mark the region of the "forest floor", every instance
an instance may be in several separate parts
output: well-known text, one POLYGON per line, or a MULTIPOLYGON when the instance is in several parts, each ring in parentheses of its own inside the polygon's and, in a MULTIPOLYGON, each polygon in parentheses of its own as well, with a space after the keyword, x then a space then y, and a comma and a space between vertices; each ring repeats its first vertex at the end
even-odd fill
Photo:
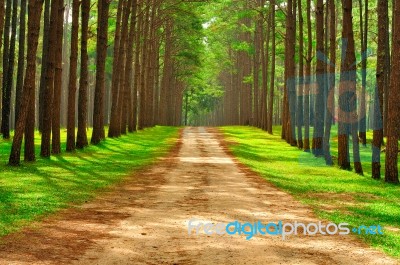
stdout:
POLYGON ((206 235, 204 231, 195 236, 195 227, 190 236, 188 232, 189 221, 195 219, 194 225, 200 222, 227 223, 237 220, 241 222, 291 222, 318 223, 319 221, 311 209, 241 165, 229 155, 221 136, 215 129, 195 128, 185 128, 179 144, 172 153, 158 164, 133 175, 121 184, 77 208, 66 210, 31 227, 4 237, 0 246, 0 264, 202 264, 397 264, 399 262, 371 248, 352 235, 333 236, 311 235, 288 236, 285 241, 279 236, 257 235, 247 241, 244 235, 206 235))

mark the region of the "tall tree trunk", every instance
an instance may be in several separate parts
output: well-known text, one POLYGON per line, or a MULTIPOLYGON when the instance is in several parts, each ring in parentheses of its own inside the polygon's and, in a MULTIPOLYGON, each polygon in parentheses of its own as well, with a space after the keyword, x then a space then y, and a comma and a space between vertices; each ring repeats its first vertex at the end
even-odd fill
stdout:
POLYGON ((59 0, 53 0, 51 4, 50 24, 51 24, 49 35, 49 46, 46 70, 46 85, 44 93, 43 104, 43 116, 41 147, 41 157, 50 157, 50 144, 52 124, 53 97, 54 91, 55 62, 57 45, 57 30, 59 10, 59 0))
POLYGON ((328 64, 328 75, 327 82, 328 80, 327 89, 326 101, 325 116, 325 129, 323 145, 324 151, 325 160, 327 165, 333 165, 333 161, 331 155, 330 146, 330 142, 331 128, 334 115, 335 86, 335 76, 336 54, 336 13, 335 0, 329 0, 329 25, 330 53, 330 64, 328 64))
POLYGON ((126 101, 128 101, 127 103, 128 131, 131 132, 135 131, 132 112, 133 112, 132 97, 133 97, 132 93, 133 85, 133 72, 134 48, 135 36, 136 30, 137 0, 132 0, 132 7, 129 33, 127 47, 127 56, 125 70, 125 87, 127 95, 126 101))
POLYGON ((10 30, 11 24, 12 0, 6 0, 5 18, 4 33, 3 39, 4 43, 3 54, 3 67, 2 90, 2 112, 1 127, 1 131, 0 131, 5 139, 10 138, 8 137, 5 126, 9 123, 6 111, 7 105, 11 104, 6 102, 11 100, 7 98, 8 93, 7 89, 7 85, 8 67, 9 54, 10 44, 10 30))
POLYGON ((76 147, 81 149, 88 145, 87 132, 86 133, 87 125, 87 120, 88 84, 88 80, 89 76, 88 69, 88 29, 90 6, 90 0, 82 0, 81 21, 81 72, 79 82, 78 112, 78 123, 77 138, 76 147))
MULTIPOLYGON (((142 7, 143 3, 138 0, 137 15, 137 21, 135 45, 135 51, 134 80, 134 84, 132 94, 132 117, 131 117, 133 122, 132 126, 136 132, 137 129, 138 121, 138 95, 140 88, 140 79, 141 63, 140 58, 141 58, 140 54, 141 50, 141 34, 142 28, 143 12, 142 7)), ((166 30, 168 31, 168 27, 166 30)))
POLYGON ((377 60, 376 77, 377 83, 374 94, 374 106, 373 129, 372 154, 372 178, 376 179, 380 179, 381 175, 380 171, 381 167, 380 158, 381 148, 383 141, 383 115, 384 103, 383 96, 385 89, 386 84, 387 86, 386 79, 388 70, 385 66, 387 61, 387 49, 388 27, 387 29, 388 21, 388 0, 378 0, 378 43, 377 60))
POLYGON ((142 32, 143 43, 141 46, 142 51, 141 56, 142 67, 141 72, 140 80, 141 80, 140 84, 139 103, 139 117, 138 126, 139 130, 141 130, 148 126, 148 122, 146 113, 148 110, 148 106, 146 105, 148 96, 148 89, 147 85, 149 80, 147 78, 147 72, 149 68, 148 51, 147 53, 148 46, 149 36, 148 38, 149 28, 150 5, 150 1, 146 1, 144 4, 144 19, 142 22, 143 27, 142 32))
POLYGON ((150 21, 149 26, 149 37, 148 42, 149 42, 147 51, 148 55, 148 66, 147 77, 148 83, 147 85, 148 91, 146 94, 146 104, 147 108, 146 113, 147 126, 149 127, 154 126, 154 105, 155 83, 155 75, 156 53, 159 51, 156 51, 156 25, 157 21, 156 20, 156 16, 158 11, 158 7, 159 1, 155 0, 151 0, 151 7, 149 17, 150 21))
MULTIPOLYGON (((4 56, 9 56, 5 59, 6 63, 5 67, 3 63, 3 68, 5 69, 3 77, 3 92, 2 127, 3 139, 10 139, 10 121, 11 103, 11 99, 13 83, 14 66, 15 54, 16 34, 17 22, 17 14, 18 0, 13 0, 12 3, 11 31, 6 29, 5 34, 8 31, 10 35, 6 37, 8 38, 10 37, 9 41, 10 42, 4 45, 9 47, 8 51, 4 50, 4 56)), ((11 2, 9 7, 7 5, 7 12, 10 7, 11 9, 11 2)), ((7 29, 7 20, 6 22, 6 27, 7 29)), ((7 13, 6 15, 6 21, 7 19, 7 13)))
MULTIPOLYGON (((260 34, 261 36, 260 25, 261 15, 258 15, 255 19, 255 26, 253 42, 254 47, 253 60, 253 92, 254 96, 253 107, 253 114, 252 125, 258 127, 260 127, 259 111, 260 101, 260 94, 259 79, 260 56, 260 34)), ((262 101, 265 98, 261 98, 262 101)))
MULTIPOLYGON (((270 80, 269 101, 268 106, 269 110, 268 111, 268 117, 267 124, 268 128, 267 130, 269 134, 273 134, 273 128, 274 120, 273 122, 274 109, 275 87, 275 80, 276 58, 276 29, 275 20, 276 22, 275 15, 275 0, 271 0, 271 21, 270 25, 271 25, 270 30, 268 30, 268 34, 271 30, 271 61, 270 80)), ((269 45, 269 41, 270 37, 268 35, 267 37, 267 46, 269 45)), ((280 107, 276 106, 277 110, 280 107)))
POLYGON ((294 5, 292 0, 288 0, 287 3, 286 26, 286 40, 285 51, 286 55, 285 59, 286 63, 285 72, 285 91, 286 95, 284 101, 286 102, 285 113, 284 126, 286 127, 285 134, 285 138, 287 142, 293 146, 297 145, 296 142, 296 133, 295 129, 296 119, 296 111, 295 70, 295 64, 294 60, 295 54, 295 21, 294 16, 295 10, 294 5))
MULTIPOLYGON (((316 95, 315 110, 314 130, 313 135, 313 153, 317 156, 323 155, 323 145, 324 123, 324 113, 325 107, 324 102, 325 81, 326 75, 324 63, 322 60, 317 60, 316 67, 317 89, 316 95)), ((316 49, 318 54, 324 55, 324 15, 323 0, 317 0, 316 15, 316 49)))
POLYGON ((168 19, 165 23, 166 27, 165 36, 165 50, 163 59, 164 63, 162 79, 161 83, 160 100, 160 125, 168 125, 167 114, 167 108, 169 107, 168 94, 168 90, 170 86, 171 81, 172 69, 172 30, 173 24, 172 19, 168 19))
POLYGON ((131 11, 131 6, 132 0, 128 0, 125 6, 122 21, 121 37, 120 50, 119 57, 120 55, 119 64, 119 73, 118 82, 120 86, 120 95, 118 105, 118 117, 119 121, 118 123, 120 127, 118 132, 121 134, 126 134, 126 120, 127 118, 125 106, 126 106, 126 101, 127 93, 125 83, 125 71, 126 61, 128 36, 129 24, 129 19, 131 11))
MULTIPOLYGON (((357 112, 357 103, 356 80, 356 73, 354 79, 354 87, 351 88, 349 100, 349 106, 351 125, 351 129, 353 148, 353 162, 356 174, 363 175, 363 172, 359 148, 359 138, 358 134, 359 126, 359 120, 360 122, 359 116, 357 112)), ((349 45, 348 47, 354 55, 353 59, 356 63, 354 43, 353 23, 351 18, 350 23, 351 29, 349 33, 349 45)), ((352 5, 349 5, 350 13, 352 13, 352 5)), ((355 65, 353 69, 350 70, 356 72, 355 65)))
POLYGON ((32 105, 34 110, 35 103, 35 86, 36 64, 36 57, 40 28, 40 20, 42 11, 43 1, 33 0, 29 0, 28 11, 28 38, 27 59, 26 76, 22 96, 19 117, 17 121, 9 161, 9 165, 19 165, 20 161, 20 152, 24 130, 26 133, 25 139, 29 139, 25 143, 25 157, 28 155, 30 161, 34 161, 33 129, 28 133, 25 131, 26 124, 29 120, 28 111, 32 111, 32 105), (30 154, 26 153, 27 149, 27 144, 31 145, 29 149, 30 154))
POLYGON ((24 74, 25 62, 25 42, 26 34, 25 30, 26 18, 26 7, 27 3, 26 0, 21 0, 20 5, 20 19, 19 30, 18 53, 18 59, 17 80, 16 85, 15 108, 15 125, 17 122, 18 118, 21 99, 23 87, 24 74))
POLYGON ((394 0, 394 11, 393 36, 392 55, 390 91, 388 114, 388 122, 386 155, 385 172, 385 182, 392 183, 399 183, 398 170, 398 143, 400 132, 400 86, 399 88, 400 80, 400 73, 398 70, 400 67, 400 53, 398 52, 400 49, 400 0, 394 0))
POLYGON ((122 15, 127 6, 126 0, 119 0, 118 3, 117 13, 115 34, 114 39, 113 63, 112 82, 111 88, 112 98, 111 115, 110 120, 110 124, 108 133, 108 137, 116 137, 120 136, 120 125, 119 112, 118 110, 120 102, 122 98, 121 87, 119 83, 120 79, 118 77, 121 71, 121 66, 120 62, 122 58, 120 51, 121 41, 121 33, 122 15))
MULTIPOLYGON (((385 66, 387 70, 385 73, 384 99, 384 107, 383 118, 384 116, 383 125, 383 133, 385 137, 387 136, 388 126, 388 113, 389 103, 388 105, 389 97, 389 89, 391 77, 391 61, 390 44, 391 40, 393 43, 393 34, 387 34, 386 37, 386 44, 385 48, 386 48, 385 54, 386 52, 386 57, 385 66), (392 37, 389 36, 392 35, 392 37)), ((394 19, 392 19, 391 28, 390 25, 390 19, 388 18, 386 22, 386 29, 393 31, 394 25, 394 19)), ((393 16, 395 2, 392 0, 392 18, 393 16)), ((381 143, 384 144, 384 141, 381 143)), ((386 15, 389 15, 389 11, 388 14, 386 15)))
POLYGON ((156 38, 155 42, 156 46, 156 53, 155 58, 156 56, 155 65, 155 93, 155 97, 154 116, 154 125, 160 124, 159 123, 159 117, 158 112, 159 114, 160 98, 160 55, 161 37, 159 34, 156 34, 156 38))
POLYGON ((63 63, 62 59, 63 37, 64 5, 64 0, 58 0, 59 2, 57 22, 56 52, 55 57, 55 65, 54 84, 53 103, 52 110, 53 108, 52 119, 52 154, 60 154, 61 152, 60 134, 61 110, 62 76, 63 66, 62 68, 63 63))
POLYGON ((363 1, 359 0, 360 6, 360 21, 361 43, 362 65, 362 89, 361 93, 360 112, 360 118, 359 125, 360 129, 359 136, 361 139, 363 146, 366 146, 367 142, 366 135, 366 129, 367 131, 366 124, 366 99, 367 63, 368 27, 368 0, 365 0, 364 8, 364 19, 362 15, 362 2, 363 1), (363 19, 365 20, 363 24, 363 19))
POLYGON ((312 43, 312 35, 311 12, 311 0, 307 0, 307 46, 308 44, 307 51, 307 55, 305 71, 305 75, 304 84, 305 82, 304 91, 304 125, 305 129, 304 134, 304 150, 309 153, 310 149, 310 131, 309 133, 310 127, 310 98, 311 76, 311 65, 313 48, 312 43))
POLYGON ((71 151, 75 150, 75 114, 76 100, 77 80, 78 46, 79 22, 79 9, 81 4, 79 0, 73 0, 72 15, 71 45, 70 64, 69 76, 68 93, 68 104, 67 127, 67 139, 66 150, 71 151))
POLYGON ((304 109, 303 104, 304 96, 303 98, 304 92, 304 59, 303 61, 304 53, 304 41, 303 24, 302 1, 298 0, 299 23, 299 67, 298 72, 299 70, 298 85, 298 92, 297 117, 297 125, 298 143, 298 147, 303 150, 303 138, 302 134, 303 118, 303 113, 304 109))
POLYGON ((109 8, 110 2, 107 0, 98 0, 98 23, 96 52, 97 56, 96 63, 96 83, 94 99, 93 124, 93 131, 91 141, 92 144, 99 144, 104 138, 104 122, 103 118, 104 106, 105 78, 105 66, 107 53, 108 35, 108 24, 109 8))
POLYGON ((45 0, 44 5, 43 39, 41 65, 40 87, 39 88, 39 131, 42 132, 43 124, 43 115, 45 106, 44 101, 44 97, 46 89, 46 82, 47 68, 48 60, 49 46, 50 24, 50 8, 51 4, 50 0, 45 0))
MULTIPOLYGON (((342 0, 343 17, 342 40, 342 56, 341 71, 339 90, 339 129, 338 162, 341 169, 350 169, 349 148, 349 138, 350 130, 353 130, 353 123, 357 122, 351 118, 354 118, 353 112, 356 116, 357 111, 353 109, 350 109, 350 101, 352 96, 355 96, 356 86, 356 67, 354 63, 356 58, 355 59, 354 39, 352 17, 352 0, 342 0)), ((358 136, 357 141, 358 143, 358 136)))
MULTIPOLYGON (((3 45, 3 36, 4 26, 5 18, 4 20, 5 12, 5 2, 4 0, 0 0, 0 51, 3 45)), ((0 99, 0 109, 2 109, 2 102, 0 99)), ((1 116, 0 118, 0 123, 1 121, 1 116)), ((0 132, 1 134, 1 129, 0 132)))

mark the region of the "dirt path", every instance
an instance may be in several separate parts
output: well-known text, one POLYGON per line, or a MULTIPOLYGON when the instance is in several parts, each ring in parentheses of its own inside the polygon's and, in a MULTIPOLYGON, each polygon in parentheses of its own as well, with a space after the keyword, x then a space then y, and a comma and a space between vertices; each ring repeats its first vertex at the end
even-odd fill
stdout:
POLYGON ((184 130, 180 147, 175 150, 174 154, 157 165, 134 176, 123 184, 92 201, 76 209, 70 209, 31 228, 6 237, 0 247, 0 264, 170 264, 399 264, 393 260, 361 243, 352 236, 290 236, 286 241, 277 236, 256 236, 250 240, 246 240, 243 235, 207 235, 202 232, 197 236, 188 234, 188 224, 190 219, 196 218, 203 221, 228 223, 237 220, 244 223, 260 220, 266 222, 288 221, 318 222, 311 210, 297 202, 289 195, 277 189, 258 177, 241 169, 233 159, 228 156, 214 132, 203 128, 188 128, 184 130))

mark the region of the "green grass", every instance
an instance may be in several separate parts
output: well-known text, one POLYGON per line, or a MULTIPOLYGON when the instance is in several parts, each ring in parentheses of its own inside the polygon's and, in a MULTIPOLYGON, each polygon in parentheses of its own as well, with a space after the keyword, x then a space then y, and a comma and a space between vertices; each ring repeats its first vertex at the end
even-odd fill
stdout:
MULTIPOLYGON (((371 156, 370 146, 361 148, 365 176, 361 176, 349 171, 344 171, 335 166, 331 167, 326 166, 323 158, 316 158, 312 155, 289 145, 280 139, 280 127, 275 127, 273 136, 268 134, 261 130, 249 127, 224 127, 220 128, 229 142, 229 147, 235 156, 244 164, 278 187, 290 193, 302 202, 311 206, 320 218, 332 221, 337 223, 346 222, 355 227, 362 225, 380 225, 384 227, 384 235, 380 236, 366 235, 359 235, 362 240, 394 257, 400 258, 400 186, 377 181, 372 179, 370 162, 371 156)), ((333 138, 332 143, 332 153, 337 157, 337 143, 333 138)), ((368 133, 369 139, 372 134, 368 133)))
MULTIPOLYGON (((50 159, 40 159, 39 154, 39 147, 40 139, 37 133, 35 142, 38 160, 33 163, 24 163, 19 167, 11 167, 7 164, 11 141, 0 140, 0 237, 13 232, 30 223, 58 210, 76 204, 80 204, 95 196, 97 192, 124 179, 130 173, 155 161, 157 157, 166 155, 177 139, 179 128, 169 127, 156 127, 115 139, 109 139, 96 146, 90 146, 83 150, 51 157, 50 159)), ((65 135, 63 131, 62 147, 65 151, 65 135)))

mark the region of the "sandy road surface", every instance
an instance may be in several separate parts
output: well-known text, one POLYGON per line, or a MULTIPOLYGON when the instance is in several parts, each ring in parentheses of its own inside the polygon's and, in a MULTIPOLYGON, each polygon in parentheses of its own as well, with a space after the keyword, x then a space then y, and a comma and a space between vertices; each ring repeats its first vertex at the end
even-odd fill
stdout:
POLYGON ((319 222, 310 209, 302 205, 287 194, 277 189, 257 176, 242 169, 224 150, 214 130, 202 128, 186 128, 183 133, 180 145, 171 156, 151 168, 133 176, 121 185, 77 209, 70 209, 48 219, 34 227, 4 238, 0 248, 0 264, 189 264, 398 264, 396 261, 368 247, 351 236, 291 236, 285 240, 278 236, 256 236, 250 240, 246 240, 243 235, 207 235, 203 232, 196 236, 188 234, 188 221, 195 218, 202 221, 227 223, 237 220, 244 223, 257 221, 270 222, 284 221, 319 222))

